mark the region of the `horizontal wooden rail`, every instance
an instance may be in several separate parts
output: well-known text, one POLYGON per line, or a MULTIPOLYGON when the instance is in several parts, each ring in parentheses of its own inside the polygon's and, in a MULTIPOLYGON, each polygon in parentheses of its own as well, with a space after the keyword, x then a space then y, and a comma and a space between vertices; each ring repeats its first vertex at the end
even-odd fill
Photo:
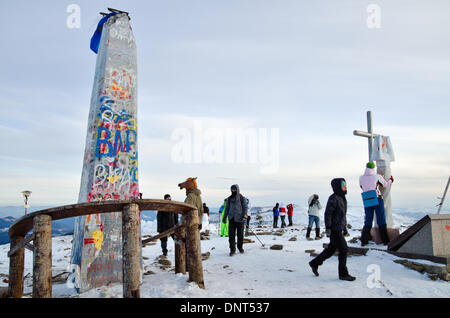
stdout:
POLYGON ((24 239, 21 243, 17 245, 12 249, 8 252, 8 257, 10 257, 16 253, 19 250, 27 246, 27 244, 31 242, 35 237, 34 233, 24 239))
POLYGON ((172 234, 184 225, 179 225, 174 227, 173 227, 159 234, 144 240, 142 240, 142 245, 144 245, 150 242, 166 237, 172 234))
POLYGON ((52 216, 52 220, 57 220, 72 217, 82 216, 92 214, 117 212, 120 213, 126 205, 130 204, 130 202, 135 203, 139 206, 139 210, 149 210, 169 212, 183 214, 195 208, 191 205, 184 203, 175 201, 151 199, 134 199, 130 200, 113 200, 94 202, 75 204, 42 210, 28 214, 15 221, 10 227, 8 234, 10 238, 16 236, 24 236, 33 228, 33 217, 44 214, 52 216))

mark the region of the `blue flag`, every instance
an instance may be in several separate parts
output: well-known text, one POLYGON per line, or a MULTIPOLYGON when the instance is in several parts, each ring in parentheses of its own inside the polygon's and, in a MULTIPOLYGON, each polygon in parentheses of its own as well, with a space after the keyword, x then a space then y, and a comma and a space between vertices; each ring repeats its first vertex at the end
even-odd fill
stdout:
POLYGON ((113 12, 103 17, 99 22, 95 32, 92 37, 91 39, 90 46, 91 50, 97 54, 100 42, 102 32, 103 28, 103 24, 112 16, 117 14, 120 12, 113 12))

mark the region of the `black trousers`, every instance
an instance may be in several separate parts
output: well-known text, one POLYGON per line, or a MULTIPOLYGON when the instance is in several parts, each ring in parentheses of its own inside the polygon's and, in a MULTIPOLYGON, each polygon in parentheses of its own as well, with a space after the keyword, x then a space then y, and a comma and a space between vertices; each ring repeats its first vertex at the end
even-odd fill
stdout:
MULTIPOLYGON (((161 243, 161 246, 163 253, 167 253, 168 251, 167 247, 168 237, 167 236, 160 239, 161 243)), ((171 235, 172 239, 175 239, 175 237, 173 234, 171 235)))
POLYGON ((330 238, 330 242, 327 248, 323 250, 321 254, 320 254, 315 258, 311 261, 311 265, 318 266, 322 265, 324 261, 332 256, 337 249, 339 252, 339 263, 338 268, 339 276, 348 276, 348 270, 346 264, 348 249, 347 244, 342 231, 331 231, 330 238))
POLYGON ((288 219, 289 223, 288 226, 292 226, 293 225, 292 218, 293 216, 292 215, 288 215, 288 219))
POLYGON ((235 238, 237 233, 237 245, 238 249, 242 249, 243 248, 244 228, 244 223, 240 222, 235 222, 234 219, 230 219, 232 220, 229 220, 229 244, 231 253, 236 251, 236 243, 235 238))
POLYGON ((276 228, 278 227, 278 216, 274 216, 273 227, 276 228))

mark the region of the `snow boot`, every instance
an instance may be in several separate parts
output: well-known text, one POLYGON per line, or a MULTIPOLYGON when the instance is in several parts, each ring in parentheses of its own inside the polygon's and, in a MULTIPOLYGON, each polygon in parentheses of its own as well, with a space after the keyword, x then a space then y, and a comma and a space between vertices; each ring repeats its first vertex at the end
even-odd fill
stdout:
POLYGON ((388 245, 389 241, 390 243, 387 230, 387 226, 385 224, 384 226, 380 226, 379 229, 380 237, 384 245, 388 245))
POLYGON ((312 262, 309 262, 309 266, 310 266, 312 270, 315 275, 315 276, 319 276, 318 270, 318 266, 313 265, 312 262))
POLYGON ((316 231, 316 235, 315 240, 320 240, 321 238, 320 234, 320 230, 321 229, 317 228, 314 230, 316 231))
POLYGON ((339 279, 342 280, 350 281, 354 281, 356 278, 348 274, 346 275, 348 276, 339 276, 339 279))
POLYGON ((307 240, 312 240, 310 237, 310 235, 312 228, 308 227, 307 230, 306 236, 307 240))
POLYGON ((371 228, 367 226, 364 226, 362 230, 361 237, 361 246, 363 246, 367 245, 369 240, 371 239, 370 234, 370 230, 371 228))
POLYGON ((230 254, 228 255, 233 256, 235 255, 235 251, 230 251, 230 254))
POLYGON ((240 253, 244 253, 244 249, 242 248, 240 248, 238 249, 240 253))

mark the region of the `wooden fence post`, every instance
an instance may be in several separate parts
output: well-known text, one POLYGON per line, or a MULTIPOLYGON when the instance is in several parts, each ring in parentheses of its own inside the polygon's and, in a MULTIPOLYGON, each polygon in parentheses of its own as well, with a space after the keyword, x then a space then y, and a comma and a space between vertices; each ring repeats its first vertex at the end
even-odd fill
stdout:
POLYGON ((186 233, 184 225, 183 227, 178 228, 175 232, 175 274, 179 273, 186 274, 186 233))
MULTIPOLYGON (((23 285, 24 263, 24 247, 14 254, 10 256, 9 274, 8 293, 8 297, 19 298, 23 297, 23 285)), ((25 236, 15 236, 10 239, 10 250, 11 250, 18 245, 24 240, 25 236)))
POLYGON ((135 203, 130 203, 123 208, 122 215, 122 240, 123 248, 122 246, 123 262, 123 298, 140 298, 140 249, 139 236, 140 232, 139 225, 139 205, 135 203))
POLYGON ((32 298, 52 298, 52 236, 51 238, 52 230, 52 217, 44 214, 35 216, 33 220, 33 229, 35 237, 34 239, 33 264, 33 289, 32 298))
POLYGON ((204 288, 203 272, 202 263, 201 249, 200 236, 198 214, 197 209, 191 210, 185 213, 186 231, 187 235, 186 240, 187 257, 189 274, 189 281, 193 281, 197 283, 200 288, 204 288))

